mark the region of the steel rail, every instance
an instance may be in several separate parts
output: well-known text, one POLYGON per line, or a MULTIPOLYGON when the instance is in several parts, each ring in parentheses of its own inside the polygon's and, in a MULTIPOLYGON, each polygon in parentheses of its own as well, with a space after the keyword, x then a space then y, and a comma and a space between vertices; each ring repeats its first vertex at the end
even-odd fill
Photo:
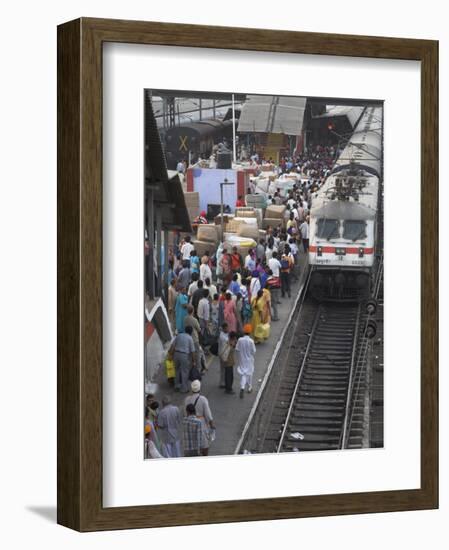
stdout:
POLYGON ((276 452, 278 453, 282 451, 281 450, 287 430, 290 418, 292 412, 294 407, 297 394, 301 381, 304 370, 308 357, 310 349, 312 345, 313 337, 316 331, 321 313, 322 309, 322 305, 320 304, 317 310, 313 324, 311 330, 310 335, 306 349, 303 358, 293 393, 287 413, 280 439, 276 452))
MULTIPOLYGON (((346 413, 345 418, 341 446, 340 448, 345 449, 348 445, 351 427, 353 419, 354 409, 355 409, 354 404, 360 393, 360 386, 364 369, 363 365, 366 365, 366 357, 368 352, 369 344, 367 337, 361 334, 360 349, 357 361, 357 366, 360 365, 360 368, 356 368, 355 375, 357 379, 357 385, 355 385, 355 379, 352 383, 353 387, 347 386, 350 391, 350 417, 346 413)), ((378 268, 376 272, 376 277, 374 287, 373 298, 377 300, 383 273, 383 254, 380 259, 378 268)), ((371 315, 372 314, 368 314, 368 320, 371 315)))

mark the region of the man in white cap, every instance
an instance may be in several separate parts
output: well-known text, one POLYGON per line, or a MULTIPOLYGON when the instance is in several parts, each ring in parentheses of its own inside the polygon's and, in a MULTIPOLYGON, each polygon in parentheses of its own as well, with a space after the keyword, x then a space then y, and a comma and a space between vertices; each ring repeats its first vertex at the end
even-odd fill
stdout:
POLYGON ((201 451, 201 455, 206 456, 208 455, 210 443, 213 438, 215 427, 211 411, 209 405, 208 399, 200 393, 201 387, 201 382, 198 380, 194 380, 191 384, 191 394, 186 397, 184 405, 185 409, 190 404, 194 406, 196 414, 196 417, 200 419, 202 424, 201 451))
POLYGON ((249 336, 252 328, 248 323, 244 328, 245 335, 238 339, 235 349, 237 353, 237 371, 240 376, 240 398, 244 398, 244 391, 246 387, 249 394, 252 390, 252 378, 254 370, 254 360, 256 352, 256 348, 253 339, 249 336))

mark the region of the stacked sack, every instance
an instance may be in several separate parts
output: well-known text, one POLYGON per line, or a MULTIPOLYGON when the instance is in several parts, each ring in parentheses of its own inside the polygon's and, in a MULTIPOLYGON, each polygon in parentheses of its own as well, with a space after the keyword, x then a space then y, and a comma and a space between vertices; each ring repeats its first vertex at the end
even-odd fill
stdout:
POLYGON ((198 226, 197 235, 197 239, 192 242, 193 245, 197 253, 200 257, 205 254, 205 252, 213 253, 216 249, 219 237, 219 226, 212 224, 203 224, 198 226))
POLYGON ((286 205, 271 205, 266 208, 265 212, 265 216, 263 222, 263 229, 265 229, 269 226, 278 227, 280 224, 283 228, 285 224, 285 217, 286 205))
POLYGON ((256 211, 253 207, 242 207, 236 209, 236 219, 242 222, 237 231, 237 235, 257 242, 259 237, 259 223, 256 211))

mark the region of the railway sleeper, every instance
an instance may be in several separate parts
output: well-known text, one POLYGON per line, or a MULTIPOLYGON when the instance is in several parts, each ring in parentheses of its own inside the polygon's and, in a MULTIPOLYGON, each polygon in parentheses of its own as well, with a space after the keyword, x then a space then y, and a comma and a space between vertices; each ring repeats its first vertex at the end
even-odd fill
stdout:
POLYGON ((319 341, 321 344, 325 344, 329 345, 337 343, 340 347, 348 347, 352 345, 353 341, 353 333, 343 334, 339 332, 329 333, 318 331, 314 334, 314 338, 313 342, 319 341))
POLYGON ((303 375, 303 379, 308 378, 313 380, 317 379, 318 380, 333 380, 339 382, 346 380, 348 380, 348 373, 340 371, 341 372, 329 373, 323 372, 323 369, 318 369, 310 370, 309 368, 305 368, 303 375))
POLYGON ((319 375, 323 375, 343 377, 349 378, 349 369, 347 361, 343 364, 325 363, 311 362, 306 365, 304 371, 304 375, 309 373, 319 375), (332 372, 325 372, 329 370, 332 372), (334 369, 333 373, 331 369, 334 369))
POLYGON ((348 377, 348 373, 346 368, 344 369, 340 367, 336 367, 329 365, 327 365, 320 367, 309 365, 308 364, 306 370, 307 374, 313 374, 329 376, 348 377))
POLYGON ((306 440, 309 434, 326 434, 339 437, 341 433, 341 426, 330 427, 325 425, 319 426, 314 426, 313 429, 309 427, 305 427, 301 425, 298 425, 298 431, 303 435, 306 440))
POLYGON ((345 334, 337 331, 332 333, 328 333, 324 332, 318 330, 314 333, 312 342, 316 344, 317 340, 320 344, 327 345, 334 345, 336 344, 340 347, 348 347, 352 345, 353 341, 353 332, 345 334))
POLYGON ((362 429, 353 430, 351 429, 349 440, 356 438, 358 438, 362 439, 364 435, 364 430, 362 429))
POLYGON ((343 359, 338 359, 332 358, 328 355, 325 359, 321 356, 319 357, 310 357, 307 361, 307 366, 313 366, 325 368, 330 368, 343 369, 348 370, 350 361, 348 357, 345 356, 343 359))
MULTIPOLYGON (((302 434, 306 437, 300 442, 312 442, 316 441, 321 443, 322 442, 326 442, 335 444, 339 444, 340 434, 336 435, 316 434, 302 434)), ((293 442, 298 440, 287 435, 286 441, 293 442)))
POLYGON ((350 427, 352 432, 353 428, 355 430, 363 430, 365 427, 365 423, 364 421, 359 419, 360 420, 353 420, 350 427))
POLYGON ((340 380, 348 378, 347 373, 343 372, 325 372, 324 369, 313 369, 306 368, 304 373, 304 377, 309 377, 317 378, 325 380, 340 380))
POLYGON ((307 403, 319 405, 319 404, 326 405, 344 406, 345 402, 344 398, 337 399, 339 398, 329 398, 325 399, 315 398, 310 398, 306 400, 308 401, 302 400, 300 401, 303 402, 307 402, 307 403))
POLYGON ((316 389, 312 390, 306 390, 300 389, 297 396, 301 399, 307 399, 311 397, 332 398, 346 398, 346 391, 340 392, 331 392, 322 390, 320 391, 316 389))
POLYGON ((343 417, 343 413, 338 414, 330 412, 324 411, 295 411, 295 418, 299 423, 303 419, 310 418, 336 420, 342 421, 343 417))
POLYGON ((321 356, 325 354, 330 355, 341 356, 342 354, 346 355, 350 355, 352 351, 352 346, 353 342, 347 345, 343 346, 341 342, 337 340, 331 342, 327 342, 317 339, 317 341, 319 344, 319 351, 312 348, 309 354, 313 357, 315 355, 321 355, 321 356))
POLYGON ((339 448, 339 444, 331 444, 323 442, 324 443, 314 442, 306 442, 303 441, 299 442, 293 442, 295 443, 290 442, 287 444, 283 445, 282 450, 284 452, 292 452, 295 448, 299 451, 313 451, 336 450, 339 448))
POLYGON ((303 401, 295 405, 294 410, 295 412, 311 410, 309 411, 320 411, 324 412, 329 411, 340 412, 344 409, 344 405, 339 403, 335 404, 330 403, 328 404, 321 404, 323 403, 317 404, 303 401))
POLYGON ((363 448, 363 445, 362 440, 359 440, 355 441, 349 441, 347 446, 346 449, 359 449, 363 448))
POLYGON ((305 383, 300 386, 303 391, 311 390, 316 391, 324 391, 328 392, 330 390, 340 393, 345 391, 347 387, 347 384, 335 384, 315 383, 305 383))
POLYGON ((318 376, 309 377, 305 376, 303 382, 304 385, 315 385, 319 384, 321 386, 328 386, 338 388, 347 388, 347 380, 345 379, 326 378, 318 376))
MULTIPOLYGON (((297 418, 296 415, 293 418, 295 424, 302 427, 302 430, 312 430, 316 427, 322 427, 324 426, 330 428, 341 429, 342 423, 342 419, 322 419, 313 417, 307 418, 297 418)), ((299 431, 302 433, 300 427, 299 431)))

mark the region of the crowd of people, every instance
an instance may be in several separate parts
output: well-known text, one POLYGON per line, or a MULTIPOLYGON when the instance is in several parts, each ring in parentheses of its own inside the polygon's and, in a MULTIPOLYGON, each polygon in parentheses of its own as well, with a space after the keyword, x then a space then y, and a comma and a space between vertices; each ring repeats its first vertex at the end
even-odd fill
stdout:
MULTIPOLYGON (((334 146, 321 146, 310 147, 307 151, 290 156, 281 157, 278 165, 274 167, 274 171, 279 175, 293 173, 298 174, 308 179, 308 188, 320 187, 329 174, 332 167, 341 150, 334 146)), ((273 164, 273 158, 263 159, 260 161, 259 154, 255 152, 250 156, 252 166, 258 174, 263 163, 273 164)))
MULTIPOLYGON (((277 226, 268 226, 265 234, 244 258, 237 247, 228 248, 223 243, 199 256, 188 234, 169 251, 169 270, 168 313, 175 335, 167 356, 167 378, 174 391, 187 394, 181 409, 173 405, 169 395, 163 396, 160 404, 151 396, 147 396, 145 415, 145 446, 146 458, 208 455, 209 444, 215 439, 215 427, 208 399, 201 392, 201 380, 208 371, 207 356, 214 355, 218 357, 217 384, 227 395, 235 395, 234 374, 239 374, 238 393, 240 399, 253 390, 253 376, 257 345, 269 339, 272 323, 279 320, 278 307, 282 299, 291 299, 291 280, 299 278, 299 249, 308 252, 309 230, 309 213, 313 192, 324 182, 334 151, 323 149, 293 158, 280 159, 279 170, 287 172, 298 170, 307 178, 293 185, 285 197, 279 189, 266 199, 268 204, 286 204, 285 217, 277 226)), ((239 197, 236 206, 244 204, 243 197, 239 197)))

